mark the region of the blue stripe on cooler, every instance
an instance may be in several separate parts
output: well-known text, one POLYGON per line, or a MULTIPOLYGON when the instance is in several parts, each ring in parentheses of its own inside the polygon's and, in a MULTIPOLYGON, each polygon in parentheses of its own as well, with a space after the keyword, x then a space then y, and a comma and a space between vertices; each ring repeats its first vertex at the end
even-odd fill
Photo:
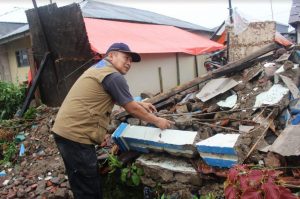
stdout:
POLYGON ((236 155, 236 150, 235 152, 234 148, 228 147, 223 147, 213 146, 197 145, 197 148, 198 152, 208 153, 225 154, 236 155))
POLYGON ((121 138, 122 133, 123 133, 128 125, 127 123, 121 123, 117 129, 116 129, 112 135, 112 139, 116 142, 119 147, 120 147, 121 151, 128 151, 127 146, 126 148, 126 143, 123 143, 123 140, 121 138))
POLYGON ((130 150, 133 150, 144 153, 149 153, 149 150, 146 148, 135 146, 130 146, 130 150))
MULTIPOLYGON (((151 141, 138 139, 132 138, 122 138, 125 139, 128 144, 130 145, 132 143, 147 145, 152 146, 163 148, 175 149, 180 150, 185 150, 186 146, 187 145, 178 145, 163 143, 151 141)), ((191 145, 190 145, 191 147, 193 146, 191 145)))
POLYGON ((112 135, 112 137, 116 137, 116 138, 120 137, 128 125, 127 123, 121 123, 118 127, 114 132, 112 135))
POLYGON ((178 155, 179 154, 180 154, 186 157, 190 157, 190 158, 194 157, 196 153, 193 150, 181 149, 167 148, 158 146, 142 144, 140 143, 129 142, 131 143, 128 143, 130 149, 139 148, 147 149, 149 151, 157 151, 161 152, 164 151, 172 154, 173 153, 178 155))

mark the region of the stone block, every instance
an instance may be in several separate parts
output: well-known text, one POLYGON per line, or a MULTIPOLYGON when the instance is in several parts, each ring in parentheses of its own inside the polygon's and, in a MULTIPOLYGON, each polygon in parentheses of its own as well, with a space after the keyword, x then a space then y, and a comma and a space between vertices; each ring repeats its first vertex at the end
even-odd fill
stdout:
MULTIPOLYGON (((195 169, 192 165, 187 159, 181 158, 174 158, 167 156, 152 154, 145 154, 136 159, 136 164, 144 169, 144 174, 145 172, 144 179, 151 179, 162 184, 171 184, 178 183, 182 186, 186 185, 189 186, 202 186, 202 180, 195 169)), ((149 181, 143 181, 144 184, 150 186, 154 184, 150 184, 148 185, 149 181)))

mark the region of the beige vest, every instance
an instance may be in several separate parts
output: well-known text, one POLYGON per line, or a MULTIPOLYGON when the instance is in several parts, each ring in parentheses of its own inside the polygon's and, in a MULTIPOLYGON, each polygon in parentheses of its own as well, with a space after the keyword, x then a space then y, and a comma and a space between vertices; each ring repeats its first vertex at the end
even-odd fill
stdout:
POLYGON ((55 133, 67 139, 84 144, 99 144, 102 142, 107 131, 110 119, 110 115, 114 104, 111 97, 104 89, 102 85, 102 80, 108 75, 117 71, 111 64, 99 69, 94 67, 90 68, 83 73, 73 85, 60 108, 55 120, 52 130, 55 133))

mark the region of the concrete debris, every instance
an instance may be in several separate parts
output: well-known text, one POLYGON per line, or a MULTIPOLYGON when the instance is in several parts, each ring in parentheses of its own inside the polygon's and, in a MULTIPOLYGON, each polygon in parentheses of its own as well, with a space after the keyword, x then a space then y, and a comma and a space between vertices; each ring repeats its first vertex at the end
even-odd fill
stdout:
POLYGON ((240 132, 244 132, 249 133, 252 129, 256 128, 253 126, 239 125, 239 130, 240 132))
POLYGON ((287 94, 289 90, 281 85, 282 84, 274 84, 268 91, 261 93, 260 94, 256 96, 256 100, 254 106, 255 107, 259 107, 263 105, 273 105, 279 102, 280 102, 283 97, 283 96, 287 94))
MULTIPOLYGON (((222 76, 208 78, 209 76, 184 84, 184 88, 195 88, 195 82, 199 82, 198 91, 182 92, 181 87, 171 90, 177 92, 173 96, 171 91, 154 97, 154 103, 158 109, 157 115, 175 121, 175 125, 171 129, 190 132, 196 132, 198 143, 186 136, 181 135, 180 140, 189 141, 188 147, 196 147, 198 152, 191 160, 190 155, 180 155, 190 159, 187 163, 191 163, 203 180, 216 180, 227 176, 226 169, 241 163, 259 164, 263 166, 283 166, 286 156, 269 150, 282 138, 282 134, 288 126, 300 123, 300 106, 299 93, 300 75, 298 63, 291 63, 294 55, 293 50, 278 52, 276 56, 271 53, 264 56, 252 57, 251 60, 258 59, 247 64, 252 66, 244 69, 239 73, 240 67, 245 63, 239 62, 239 69, 233 70, 229 73, 226 69, 217 69, 222 76), (290 53, 288 60, 282 57, 277 59, 285 53, 290 53)), ((177 187, 180 191, 188 187, 185 183, 179 185, 183 188, 178 188, 178 184, 173 182, 175 175, 172 167, 160 168, 161 161, 166 157, 164 151, 170 154, 172 159, 181 160, 181 158, 173 156, 187 150, 182 144, 175 153, 166 150, 168 145, 163 146, 167 141, 160 142, 159 139, 154 139, 155 147, 147 143, 152 139, 146 140, 148 149, 140 144, 135 148, 138 139, 143 144, 145 135, 137 135, 143 130, 131 132, 135 143, 129 141, 130 137, 115 139, 119 146, 126 150, 137 150, 155 156, 151 161, 143 164, 143 168, 147 171, 147 175, 143 179, 143 183, 151 187, 158 182, 166 189, 177 187), (157 176, 158 170, 163 172, 162 176, 157 176), (157 151, 157 143, 161 145, 157 151)), ((121 121, 132 123, 128 116, 121 121)), ((180 175, 185 176, 184 172, 180 171, 180 175)), ((168 138, 169 142, 174 138, 168 138)), ((140 159, 138 164, 142 165, 140 159)), ((182 182, 187 182, 186 178, 182 182)))
MULTIPOLYGON (((157 186, 157 182, 160 182, 161 187, 168 193, 177 192, 182 189, 191 190, 202 186, 202 179, 201 177, 191 163, 186 159, 170 157, 170 156, 150 154, 146 154, 141 156, 136 160, 136 164, 141 167, 144 171, 144 175, 141 179, 143 184, 153 188, 157 186)), ((178 198, 185 198, 180 193, 181 197, 178 198)), ((187 198, 193 197, 191 195, 187 198)))
POLYGON ((226 99, 221 101, 217 103, 218 106, 228 108, 232 108, 236 105, 237 99, 237 95, 235 94, 233 95, 232 95, 226 98, 226 99))
POLYGON ((148 153, 151 151, 162 152, 167 152, 176 156, 194 157, 196 152, 194 144, 198 139, 196 131, 188 131, 165 129, 167 130, 160 130, 159 128, 139 126, 133 126, 123 123, 116 129, 112 136, 115 141, 120 146, 123 151, 136 150, 141 152, 148 153))
POLYGON ((274 76, 275 72, 276 72, 277 68, 275 63, 268 63, 264 64, 264 70, 267 77, 271 77, 274 76))
POLYGON ((225 167, 229 168, 236 164, 238 160, 237 154, 234 148, 236 142, 240 134, 217 134, 205 140, 201 141, 196 144, 198 152, 199 152, 200 156, 208 165, 221 167, 225 167))
POLYGON ((0 177, 0 198, 73 198, 68 181, 65 177, 65 172, 63 162, 56 147, 52 136, 49 130, 50 128, 52 118, 55 118, 58 109, 54 108, 42 107, 40 116, 37 118, 37 125, 29 125, 25 126, 23 134, 27 137, 19 145, 21 155, 18 151, 16 158, 18 159, 19 163, 15 165, 8 165, 4 167, 7 176, 0 177), (37 154, 43 150, 44 155, 39 155, 37 154), (54 180, 59 178, 59 180, 54 180))

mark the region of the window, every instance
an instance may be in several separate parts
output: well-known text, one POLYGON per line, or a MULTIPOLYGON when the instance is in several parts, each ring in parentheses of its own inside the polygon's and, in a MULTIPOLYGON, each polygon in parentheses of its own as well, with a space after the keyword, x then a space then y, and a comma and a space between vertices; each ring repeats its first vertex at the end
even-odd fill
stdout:
POLYGON ((18 67, 20 67, 29 66, 28 56, 27 51, 27 49, 22 49, 17 51, 16 50, 16 55, 18 67))

